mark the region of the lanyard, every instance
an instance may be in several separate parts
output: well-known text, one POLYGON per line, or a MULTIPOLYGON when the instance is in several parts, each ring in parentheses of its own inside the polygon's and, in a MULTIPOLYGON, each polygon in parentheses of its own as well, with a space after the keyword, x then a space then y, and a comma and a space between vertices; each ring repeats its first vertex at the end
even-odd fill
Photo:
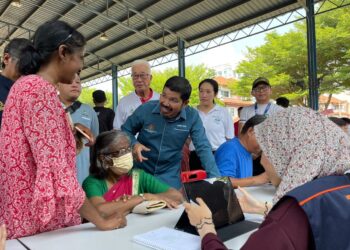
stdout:
MULTIPOLYGON (((271 101, 266 107, 264 113, 262 114, 266 116, 270 108, 271 104, 271 101)), ((257 112, 258 108, 257 103, 255 103, 255 115, 257 115, 257 112)))

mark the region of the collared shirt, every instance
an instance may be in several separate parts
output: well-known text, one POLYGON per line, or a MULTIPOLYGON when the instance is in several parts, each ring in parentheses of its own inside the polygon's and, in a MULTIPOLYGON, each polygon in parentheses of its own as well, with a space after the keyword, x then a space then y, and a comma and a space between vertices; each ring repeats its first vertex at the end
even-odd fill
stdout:
MULTIPOLYGON (((121 127, 125 122, 130 115, 141 105, 143 104, 139 96, 133 90, 133 92, 126 96, 120 99, 119 104, 118 104, 113 124, 113 128, 116 129, 121 129, 121 127)), ((160 95, 154 91, 152 91, 152 96, 149 100, 149 101, 154 100, 159 100, 160 95)))
POLYGON ((242 178, 251 177, 253 172, 253 166, 252 162, 253 160, 250 152, 245 149, 237 137, 236 137, 231 140, 226 142, 219 147, 215 154, 215 159, 219 170, 222 176, 227 176, 235 178, 242 178))
POLYGON ((10 90, 10 89, 14 83, 15 82, 0 74, 0 127, 1 129, 2 116, 4 108, 5 103, 10 90))
POLYGON ((177 119, 169 120, 163 117, 160 112, 160 106, 159 101, 149 101, 136 109, 134 113, 130 116, 122 127, 122 130, 129 134, 133 145, 138 141, 139 142, 150 149, 149 153, 143 150, 142 155, 149 159, 140 163, 135 161, 134 166, 142 169, 152 174, 171 186, 177 189, 181 187, 180 174, 182 151, 183 146, 188 136, 191 136, 193 143, 209 177, 215 177, 220 175, 216 165, 215 160, 212 154, 210 144, 205 134, 205 130, 197 111, 192 108, 187 106, 182 109, 177 119), (137 140, 134 136, 139 133, 137 140))
MULTIPOLYGON (((99 133, 99 124, 97 115, 93 108, 86 104, 81 104, 81 106, 73 113, 71 115, 73 123, 79 123, 90 129, 94 136, 97 137, 99 133)), ((76 160, 77 172, 77 179, 81 185, 85 179, 89 175, 90 159, 90 147, 83 146, 83 148, 77 156, 76 160)))
POLYGON ((271 103, 269 108, 267 110, 267 106, 270 104, 268 103, 266 104, 257 104, 257 108, 255 108, 255 104, 245 107, 242 109, 240 117, 240 122, 243 123, 244 123, 251 118, 256 115, 272 115, 280 111, 284 110, 284 108, 280 106, 273 103, 271 103), (265 113, 266 110, 266 114, 265 113))
MULTIPOLYGON (((232 139, 234 136, 233 120, 226 108, 216 105, 207 113, 205 113, 199 110, 198 111, 200 117, 203 123, 206 133, 206 135, 212 147, 212 151, 216 151, 220 145, 226 142, 226 138, 232 139)), ((196 150, 192 142, 189 147, 191 151, 196 150)))

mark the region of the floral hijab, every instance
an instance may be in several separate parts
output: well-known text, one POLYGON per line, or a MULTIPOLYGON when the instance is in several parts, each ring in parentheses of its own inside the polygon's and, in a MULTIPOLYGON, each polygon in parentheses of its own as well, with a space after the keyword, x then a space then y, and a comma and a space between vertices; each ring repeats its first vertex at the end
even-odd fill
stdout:
POLYGON ((340 175, 350 168, 350 138, 338 127, 326 117, 310 109, 301 107, 291 107, 277 113, 269 117, 262 123, 256 126, 254 129, 257 140, 262 150, 273 166, 281 180, 281 182, 277 189, 274 199, 274 203, 291 190, 308 182, 318 177, 333 175, 340 175))

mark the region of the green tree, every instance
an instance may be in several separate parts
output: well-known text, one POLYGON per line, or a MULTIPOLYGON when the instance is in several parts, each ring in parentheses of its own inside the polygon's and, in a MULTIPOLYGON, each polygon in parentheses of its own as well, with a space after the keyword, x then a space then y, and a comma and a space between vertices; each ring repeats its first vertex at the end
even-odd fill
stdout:
MULTIPOLYGON (((186 77, 191 84, 192 88, 192 93, 190 99, 190 105, 194 106, 199 103, 198 92, 198 85, 200 81, 206 78, 212 78, 215 74, 214 70, 208 68, 203 64, 193 66, 186 66, 186 77)), ((168 68, 162 71, 158 71, 152 70, 152 80, 151 85, 152 89, 159 93, 161 93, 166 80, 173 76, 178 75, 178 68, 168 68)), ((126 95, 135 90, 132 83, 131 77, 122 77, 118 79, 119 83, 119 87, 121 91, 122 96, 126 95)))
MULTIPOLYGON (((79 98, 79 102, 80 100, 81 102, 89 105, 92 107, 94 107, 93 99, 92 97, 92 93, 97 89, 93 88, 83 88, 81 94, 79 98)), ((105 91, 107 100, 105 107, 112 108, 113 100, 112 96, 112 92, 105 91)))
MULTIPOLYGON (((279 34, 275 32, 268 33, 265 38, 265 43, 261 46, 254 48, 248 48, 248 52, 245 60, 240 63, 237 68, 237 72, 244 74, 238 84, 231 84, 230 87, 235 95, 250 96, 251 86, 254 79, 260 76, 264 76, 269 79, 273 88, 273 98, 280 96, 285 96, 296 104, 307 105, 308 84, 306 25, 304 21, 295 24, 292 30, 283 34, 279 34)), ((320 84, 319 94, 325 93, 334 94, 350 88, 350 12, 348 6, 316 16, 316 31, 317 55, 318 77, 320 84)), ((322 8, 329 8, 326 3, 322 8)))

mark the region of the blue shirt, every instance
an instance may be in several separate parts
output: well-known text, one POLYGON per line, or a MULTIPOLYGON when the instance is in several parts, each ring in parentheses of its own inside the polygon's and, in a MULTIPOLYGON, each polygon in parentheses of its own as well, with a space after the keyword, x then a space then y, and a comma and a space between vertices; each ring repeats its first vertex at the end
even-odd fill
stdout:
MULTIPOLYGON (((71 115, 73 123, 79 123, 89 128, 96 138, 99 133, 99 124, 97 115, 93 108, 86 104, 81 104, 81 106, 73 113, 71 115)), ((82 186, 83 181, 89 176, 90 158, 90 148, 85 146, 84 146, 80 153, 76 156, 77 175, 77 179, 82 186)))
POLYGON ((0 127, 1 129, 1 124, 3 111, 6 100, 9 93, 10 89, 12 86, 14 82, 11 80, 0 74, 0 127))
POLYGON ((171 186, 177 189, 181 187, 180 174, 182 149, 186 140, 190 135, 196 149, 197 153, 209 177, 215 177, 220 175, 216 165, 215 160, 212 154, 210 144, 206 136, 202 122, 196 110, 187 106, 183 108, 177 118, 171 120, 167 119, 161 115, 159 101, 150 101, 138 107, 122 126, 121 128, 124 132, 128 133, 132 141, 133 146, 137 141, 149 148, 149 152, 143 151, 142 155, 149 159, 142 162, 135 162, 134 166, 140 168, 157 177, 171 186), (136 141, 135 135, 139 133, 136 141))
POLYGON ((218 149, 215 154, 216 163, 222 176, 227 176, 237 178, 242 178, 251 177, 253 172, 253 166, 252 162, 253 160, 250 152, 245 149, 237 137, 236 137, 222 144, 218 149))

